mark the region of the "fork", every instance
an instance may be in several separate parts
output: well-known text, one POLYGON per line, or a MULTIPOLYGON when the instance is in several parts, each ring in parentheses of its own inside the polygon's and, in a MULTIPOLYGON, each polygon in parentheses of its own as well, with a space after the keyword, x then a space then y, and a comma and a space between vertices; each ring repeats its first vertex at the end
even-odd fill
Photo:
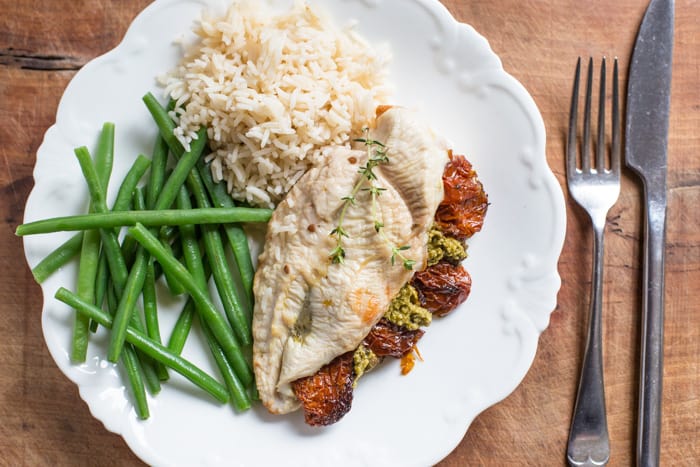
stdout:
POLYGON ((596 149, 594 158, 591 152, 591 110, 593 75, 593 58, 589 60, 587 78, 581 151, 577 155, 577 131, 578 97, 581 68, 581 58, 577 62, 572 96, 566 158, 567 183, 570 195, 590 216, 594 233, 592 284, 588 333, 567 450, 567 460, 571 466, 599 466, 608 464, 610 449, 606 415, 603 375, 602 338, 602 289, 603 281, 604 235, 607 213, 617 200, 620 190, 620 126, 617 58, 614 62, 612 90, 612 131, 611 148, 608 159, 606 149, 605 128, 606 62, 604 57, 601 66, 596 149))

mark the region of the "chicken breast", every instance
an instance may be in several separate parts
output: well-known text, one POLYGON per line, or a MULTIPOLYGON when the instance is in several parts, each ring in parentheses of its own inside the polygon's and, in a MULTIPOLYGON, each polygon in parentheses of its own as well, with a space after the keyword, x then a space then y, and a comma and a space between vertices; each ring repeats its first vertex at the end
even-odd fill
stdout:
POLYGON ((349 236, 343 239, 345 264, 333 264, 329 257, 337 242, 329 234, 337 225, 344 202, 342 198, 350 194, 361 176, 357 170, 369 160, 366 148, 355 150, 340 147, 331 149, 327 164, 310 170, 301 178, 276 209, 269 224, 264 251, 260 257, 254 283, 255 305, 253 322, 254 344, 254 367, 260 398, 271 413, 281 414, 290 412, 300 407, 290 383, 302 377, 309 376, 338 356, 355 349, 384 314, 391 300, 411 277, 413 270, 407 270, 400 259, 392 265, 392 246, 410 246, 402 254, 416 262, 414 270, 423 269, 427 255, 427 235, 437 208, 443 197, 442 174, 448 159, 446 144, 406 109, 392 108, 379 116, 370 137, 385 144, 389 162, 376 168, 375 186, 385 189, 378 198, 375 214, 369 192, 358 191, 356 204, 348 206, 342 226, 349 236), (383 223, 384 236, 377 234, 374 227, 375 219, 383 223))

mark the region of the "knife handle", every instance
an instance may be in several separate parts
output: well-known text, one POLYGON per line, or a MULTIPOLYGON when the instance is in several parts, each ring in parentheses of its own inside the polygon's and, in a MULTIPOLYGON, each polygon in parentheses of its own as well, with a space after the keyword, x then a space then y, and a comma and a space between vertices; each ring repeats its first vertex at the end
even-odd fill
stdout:
POLYGON ((665 186, 663 196, 652 197, 647 194, 645 218, 642 311, 641 359, 640 381, 638 433, 637 447, 638 465, 644 467, 654 467, 659 466, 662 402, 663 354, 664 297, 664 274, 666 211, 665 186))

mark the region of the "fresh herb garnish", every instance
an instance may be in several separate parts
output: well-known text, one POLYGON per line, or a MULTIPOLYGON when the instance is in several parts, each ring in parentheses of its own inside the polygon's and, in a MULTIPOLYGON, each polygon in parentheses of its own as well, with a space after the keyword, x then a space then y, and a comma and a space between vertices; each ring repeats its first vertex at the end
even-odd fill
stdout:
POLYGON ((336 238, 336 246, 329 256, 333 264, 343 264, 345 259, 345 250, 343 246, 343 237, 349 237, 343 226, 346 213, 349 207, 357 205, 357 195, 360 190, 368 192, 370 196, 373 222, 375 231, 387 244, 391 249, 392 253, 390 261, 393 266, 399 258, 406 270, 412 270, 417 261, 406 257, 402 252, 411 249, 408 245, 398 246, 391 242, 384 232, 384 222, 379 218, 378 199, 386 189, 376 185, 377 177, 373 170, 379 165, 388 163, 387 148, 383 143, 369 138, 369 128, 364 128, 365 137, 356 139, 353 141, 364 143, 367 149, 368 157, 368 162, 357 170, 362 175, 348 196, 342 197, 343 205, 336 227, 329 234, 336 238))

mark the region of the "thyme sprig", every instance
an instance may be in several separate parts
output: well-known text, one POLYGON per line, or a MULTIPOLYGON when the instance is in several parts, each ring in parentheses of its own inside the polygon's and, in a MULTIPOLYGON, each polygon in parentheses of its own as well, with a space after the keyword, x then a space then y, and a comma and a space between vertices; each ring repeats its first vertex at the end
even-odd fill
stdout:
POLYGON ((402 252, 411 249, 408 245, 396 246, 387 236, 384 231, 384 222, 379 218, 378 199, 386 189, 376 185, 377 177, 373 170, 381 164, 389 163, 386 146, 379 141, 369 138, 369 128, 364 128, 365 137, 356 139, 353 141, 364 143, 367 149, 368 159, 366 164, 357 169, 361 176, 349 195, 342 198, 343 204, 337 225, 329 234, 336 238, 336 246, 329 256, 333 264, 343 264, 346 254, 343 245, 343 238, 349 237, 343 226, 344 219, 349 207, 357 205, 357 193, 362 190, 369 193, 371 200, 371 209, 375 231, 391 249, 392 255, 390 260, 393 267, 398 257, 406 270, 412 270, 417 261, 406 257, 402 252))

